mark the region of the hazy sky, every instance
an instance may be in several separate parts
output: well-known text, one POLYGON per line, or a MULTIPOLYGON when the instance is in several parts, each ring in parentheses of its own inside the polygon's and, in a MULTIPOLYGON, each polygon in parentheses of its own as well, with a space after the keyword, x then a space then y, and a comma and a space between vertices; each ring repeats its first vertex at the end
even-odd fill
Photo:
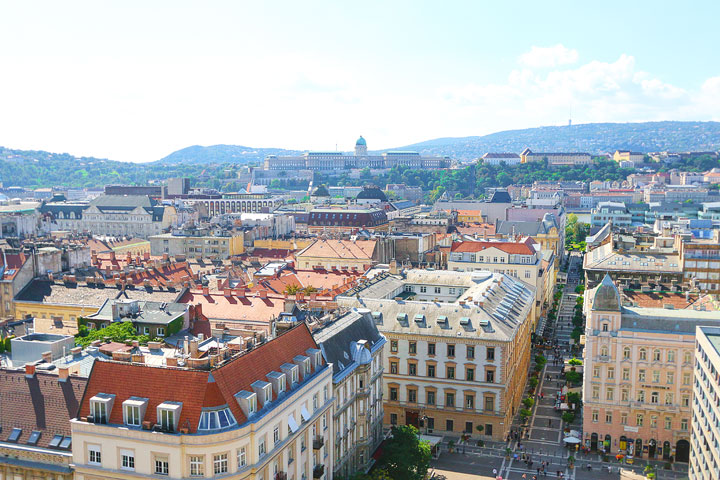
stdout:
POLYGON ((479 1, 239 1, 0 1, 0 145, 13 148, 37 149, 131 161, 152 161, 188 145, 232 144, 303 149, 351 149, 358 135, 365 135, 370 149, 395 147, 442 136, 482 135, 505 129, 567 124, 571 110, 573 122, 672 120, 720 120, 720 56, 717 20, 720 16, 720 1, 479 1))

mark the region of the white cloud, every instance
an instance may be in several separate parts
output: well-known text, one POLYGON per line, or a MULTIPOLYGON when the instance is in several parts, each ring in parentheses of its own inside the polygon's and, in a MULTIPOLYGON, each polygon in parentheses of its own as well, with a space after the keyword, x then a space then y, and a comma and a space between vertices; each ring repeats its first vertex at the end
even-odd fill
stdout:
POLYGON ((522 65, 533 68, 545 68, 571 64, 577 62, 579 56, 577 50, 567 48, 561 44, 549 47, 544 47, 532 46, 530 50, 519 57, 518 62, 522 65))

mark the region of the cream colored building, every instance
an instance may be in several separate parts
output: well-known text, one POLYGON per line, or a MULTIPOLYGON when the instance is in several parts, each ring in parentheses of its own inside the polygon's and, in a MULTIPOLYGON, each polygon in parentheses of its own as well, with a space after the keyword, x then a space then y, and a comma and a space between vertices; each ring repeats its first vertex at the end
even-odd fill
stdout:
POLYGON ((355 241, 345 240, 331 240, 319 239, 295 255, 297 268, 304 269, 314 269, 319 268, 327 270, 343 270, 364 272, 377 262, 377 240, 359 240, 355 241))
POLYGON ((190 235, 166 233, 149 237, 152 255, 159 255, 168 254, 172 256, 183 255, 189 258, 205 258, 214 257, 225 260, 231 256, 244 253, 244 236, 243 231, 222 231, 215 234, 210 233, 206 234, 190 235))
POLYGON ((530 357, 530 334, 534 308, 534 287, 507 275, 484 272, 463 273, 446 271, 410 270, 402 274, 383 273, 375 276, 370 281, 338 298, 339 305, 362 307, 369 310, 379 330, 387 339, 384 351, 384 405, 386 425, 411 424, 420 427, 421 432, 455 435, 464 432, 498 440, 504 439, 509 431, 526 383, 530 357))
POLYGON ((269 342, 234 353, 224 349, 200 359, 185 353, 194 351, 191 347, 178 356, 166 358, 166 365, 157 366, 119 361, 96 361, 77 418, 72 420, 73 458, 76 479, 136 479, 153 477, 279 480, 333 479, 332 368, 324 360, 306 325, 301 324, 269 342))
POLYGON ((589 447, 616 453, 623 453, 642 458, 688 461, 693 390, 693 369, 696 325, 720 325, 720 316, 717 312, 631 307, 622 306, 620 294, 610 276, 606 276, 596 288, 586 291, 584 306, 587 322, 585 337, 583 397, 583 427, 586 443, 589 447))
POLYGON ((312 334, 323 353, 324 358, 333 365, 333 388, 335 401, 333 410, 335 475, 340 478, 348 478, 358 472, 365 473, 372 465, 372 457, 383 438, 383 421, 384 413, 382 400, 383 378, 383 348, 386 342, 385 337, 379 333, 369 310, 363 309, 355 309, 324 325, 325 326, 312 334))

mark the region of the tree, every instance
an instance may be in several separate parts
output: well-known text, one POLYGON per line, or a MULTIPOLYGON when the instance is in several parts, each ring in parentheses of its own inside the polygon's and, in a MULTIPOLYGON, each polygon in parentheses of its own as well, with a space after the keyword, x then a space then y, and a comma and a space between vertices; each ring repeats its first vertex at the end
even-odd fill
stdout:
POLYGON ((284 291, 284 293, 290 295, 294 295, 300 291, 301 287, 297 284, 290 284, 288 285, 287 285, 284 291))
POLYGON ((377 463, 378 467, 387 471, 387 477, 396 480, 422 480, 426 475, 430 465, 431 455, 431 448, 428 442, 420 440, 417 428, 410 425, 392 427, 392 437, 387 440, 383 448, 383 454, 377 463))

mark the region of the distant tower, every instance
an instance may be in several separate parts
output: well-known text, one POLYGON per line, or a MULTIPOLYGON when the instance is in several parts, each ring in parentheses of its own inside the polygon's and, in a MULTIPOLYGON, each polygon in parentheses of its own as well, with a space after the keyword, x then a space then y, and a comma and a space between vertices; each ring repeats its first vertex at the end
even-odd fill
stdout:
POLYGON ((571 126, 572 125, 572 121, 570 118, 568 121, 568 126, 571 126))
POLYGON ((366 141, 361 135, 357 141, 356 140, 355 151, 355 155, 358 156, 367 156, 367 146, 366 141))

